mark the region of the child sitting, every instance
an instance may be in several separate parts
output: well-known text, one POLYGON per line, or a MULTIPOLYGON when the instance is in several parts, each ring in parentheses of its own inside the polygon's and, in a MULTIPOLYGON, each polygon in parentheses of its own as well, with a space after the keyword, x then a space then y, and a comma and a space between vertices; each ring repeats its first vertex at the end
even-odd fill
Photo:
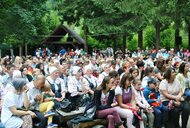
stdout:
POLYGON ((143 95, 143 93, 141 89, 141 80, 137 78, 135 79, 134 79, 132 83, 133 83, 133 84, 135 95, 136 104, 140 107, 141 116, 143 119, 143 121, 140 121, 140 128, 142 128, 146 127, 147 121, 148 119, 148 124, 149 128, 153 128, 154 123, 154 119, 153 110, 151 106, 150 106, 146 100, 143 95))
POLYGON ((160 95, 158 91, 156 91, 156 85, 157 87, 156 83, 157 85, 156 79, 152 78, 149 78, 147 84, 148 82, 148 84, 145 88, 143 92, 145 98, 150 105, 153 106, 154 113, 155 119, 155 127, 157 128, 161 128, 166 122, 168 118, 168 114, 169 110, 166 106, 162 105, 162 104, 159 98, 160 96, 158 95, 160 95))
POLYGON ((45 83, 44 87, 42 91, 43 91, 42 93, 42 97, 41 102, 39 106, 39 111, 43 113, 45 113, 44 117, 48 117, 48 128, 55 127, 57 127, 57 124, 54 124, 52 123, 53 115, 55 115, 55 113, 51 111, 53 108, 54 104, 53 99, 54 101, 54 94, 51 90, 50 84, 49 83, 45 83))

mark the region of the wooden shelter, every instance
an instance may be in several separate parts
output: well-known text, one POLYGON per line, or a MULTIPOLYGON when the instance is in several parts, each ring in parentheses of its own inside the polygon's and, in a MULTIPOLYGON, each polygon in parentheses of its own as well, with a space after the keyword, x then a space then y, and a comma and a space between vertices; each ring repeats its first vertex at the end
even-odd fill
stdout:
POLYGON ((64 25, 61 25, 59 26, 54 30, 50 36, 45 39, 42 43, 46 45, 50 45, 51 47, 51 45, 60 47, 61 46, 66 47, 64 46, 68 47, 70 46, 76 48, 78 46, 82 46, 86 52, 87 50, 87 46, 86 41, 82 38, 74 31, 68 27, 64 25), (63 42, 61 40, 63 37, 67 35, 68 34, 67 40, 63 42))

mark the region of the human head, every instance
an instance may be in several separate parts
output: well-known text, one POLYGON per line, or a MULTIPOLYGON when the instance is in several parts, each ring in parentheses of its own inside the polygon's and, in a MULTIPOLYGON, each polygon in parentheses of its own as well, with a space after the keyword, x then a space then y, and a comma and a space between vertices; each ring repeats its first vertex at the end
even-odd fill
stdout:
POLYGON ((154 89, 155 89, 156 85, 156 79, 154 78, 149 78, 147 82, 147 83, 149 87, 149 88, 154 89))
POLYGON ((109 76, 105 76, 100 86, 102 90, 111 89, 112 87, 113 85, 114 87, 114 79, 113 79, 109 76))
POLYGON ((109 72, 109 76, 114 79, 115 85, 118 85, 119 83, 119 75, 117 71, 114 70, 109 72))
POLYGON ((13 79, 16 78, 22 78, 22 75, 20 70, 14 70, 13 73, 13 79))
POLYGON ((145 76, 151 76, 153 73, 153 67, 147 66, 149 67, 146 67, 144 74, 145 72, 145 76))
POLYGON ((157 60, 157 68, 162 71, 163 69, 164 64, 163 61, 159 60, 158 62, 157 60))
POLYGON ((120 83, 120 84, 123 88, 128 87, 130 86, 133 79, 132 75, 129 73, 125 73, 122 77, 120 83))
POLYGON ((40 89, 44 87, 45 81, 45 76, 41 74, 39 75, 37 75, 35 79, 34 78, 34 82, 36 83, 36 88, 40 89))
POLYGON ((72 70, 73 70, 72 73, 72 74, 78 78, 80 78, 82 76, 82 72, 81 67, 77 66, 74 66, 72 70))
POLYGON ((134 88, 139 91, 141 88, 141 80, 139 78, 135 78, 132 82, 134 88))
POLYGON ((86 65, 84 68, 84 74, 88 75, 86 76, 91 76, 93 72, 92 70, 92 66, 90 65, 86 65))
POLYGON ((130 67, 132 67, 136 64, 135 63, 133 58, 129 58, 128 61, 130 65, 130 67))
POLYGON ((27 65, 23 65, 20 69, 20 70, 22 74, 23 75, 27 75, 28 73, 27 65))
POLYGON ((115 69, 116 67, 116 61, 114 60, 112 60, 111 63, 112 68, 115 69))
POLYGON ((123 62, 122 66, 122 70, 125 72, 127 72, 130 66, 129 62, 123 62))
POLYGON ((130 68, 129 73, 130 71, 130 74, 134 77, 132 78, 136 78, 139 74, 139 70, 137 68, 134 67, 130 68))
POLYGON ((13 78, 12 84, 15 89, 17 94, 21 94, 24 90, 24 86, 26 86, 26 80, 23 78, 15 78, 14 80, 13 78))
POLYGON ((175 69, 169 67, 168 69, 167 67, 164 73, 164 80, 165 78, 168 82, 169 83, 173 83, 174 79, 175 81, 176 72, 175 74, 175 69))
POLYGON ((42 70, 44 69, 44 67, 43 63, 38 63, 35 68, 42 70))
POLYGON ((180 64, 179 69, 179 73, 185 74, 183 73, 188 72, 189 68, 188 64, 187 64, 183 62, 183 63, 180 64))
POLYGON ((137 65, 138 69, 143 70, 144 68, 144 62, 142 61, 138 61, 136 65, 137 65))
POLYGON ((7 67, 7 72, 10 73, 8 74, 12 76, 13 74, 14 69, 15 71, 15 65, 11 64, 7 65, 6 69, 7 67))
POLYGON ((109 74, 110 70, 110 64, 106 63, 103 67, 104 72, 108 74, 109 74))
POLYGON ((59 71, 58 68, 54 66, 50 66, 49 69, 49 73, 51 77, 51 78, 55 79, 59 77, 60 73, 59 75, 59 71))

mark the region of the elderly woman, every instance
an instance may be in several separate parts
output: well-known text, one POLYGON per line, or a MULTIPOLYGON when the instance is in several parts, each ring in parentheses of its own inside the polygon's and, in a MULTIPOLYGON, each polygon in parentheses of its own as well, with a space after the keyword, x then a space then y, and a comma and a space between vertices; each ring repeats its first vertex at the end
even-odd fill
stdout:
POLYGON ((85 96, 83 95, 87 93, 86 89, 82 88, 82 72, 81 67, 77 66, 74 66, 73 69, 73 74, 72 72, 73 76, 69 79, 68 84, 68 86, 69 98, 73 104, 76 108, 82 105, 82 97, 85 96))
POLYGON ((187 123, 189 118, 189 107, 190 107, 188 102, 184 101, 183 97, 181 96, 183 95, 182 88, 179 81, 176 78, 175 80, 176 75, 175 70, 171 68, 167 68, 165 71, 164 76, 164 80, 161 81, 160 86, 160 97, 163 102, 164 105, 169 105, 171 106, 172 103, 173 107, 170 111, 169 113, 171 118, 172 118, 173 123, 175 126, 175 128, 179 128, 179 119, 181 113, 182 121, 182 128, 186 128, 187 127, 187 123), (169 104, 170 102, 171 104, 169 104))
POLYGON ((88 92, 86 93, 93 94, 94 94, 94 91, 97 86, 97 78, 92 75, 93 71, 92 73, 92 69, 91 65, 88 65, 84 67, 84 72, 85 74, 82 80, 83 86, 83 88, 88 92))
MULTIPOLYGON (((28 111, 27 110, 29 106, 29 101, 27 96, 27 92, 28 90, 26 86, 26 81, 22 78, 15 78, 12 83, 15 89, 14 91, 10 91, 5 95, 2 107, 1 120, 3 124, 4 124, 6 128, 15 128, 26 127, 26 123, 28 123, 29 119, 27 122, 23 121, 22 116, 29 115, 30 115, 33 117, 37 116, 32 111, 28 111), (18 110, 24 107, 26 110, 26 111, 22 110, 18 110)), ((28 125, 27 127, 29 127, 28 125)))
POLYGON ((56 108, 59 107, 60 104, 58 103, 60 102, 65 98, 66 90, 64 80, 60 78, 60 73, 59 71, 56 67, 52 66, 50 67, 49 68, 49 73, 50 75, 46 78, 47 82, 51 85, 51 89, 52 91, 55 95, 54 101, 55 105, 54 107, 56 108))

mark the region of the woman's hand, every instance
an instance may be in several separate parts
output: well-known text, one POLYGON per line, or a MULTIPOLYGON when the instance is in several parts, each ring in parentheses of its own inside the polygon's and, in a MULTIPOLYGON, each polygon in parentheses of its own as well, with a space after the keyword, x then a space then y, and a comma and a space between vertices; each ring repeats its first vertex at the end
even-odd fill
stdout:
POLYGON ((178 107, 181 105, 181 102, 177 101, 178 102, 174 102, 175 106, 178 107))
POLYGON ((32 118, 36 117, 36 114, 35 113, 31 111, 27 111, 28 114, 32 116, 32 118))
POLYGON ((146 107, 146 112, 150 113, 153 112, 154 112, 153 108, 151 107, 147 108, 146 107))
POLYGON ((23 87, 24 93, 27 93, 29 89, 26 85, 23 87))
POLYGON ((113 107, 114 107, 118 105, 118 104, 119 103, 115 102, 110 105, 113 107))
POLYGON ((113 90, 117 87, 115 85, 113 86, 112 87, 110 90, 113 90))
POLYGON ((56 101, 61 102, 62 100, 62 98, 54 98, 56 101))
POLYGON ((176 97, 176 101, 179 102, 180 102, 182 97, 180 96, 182 95, 177 95, 176 97))

